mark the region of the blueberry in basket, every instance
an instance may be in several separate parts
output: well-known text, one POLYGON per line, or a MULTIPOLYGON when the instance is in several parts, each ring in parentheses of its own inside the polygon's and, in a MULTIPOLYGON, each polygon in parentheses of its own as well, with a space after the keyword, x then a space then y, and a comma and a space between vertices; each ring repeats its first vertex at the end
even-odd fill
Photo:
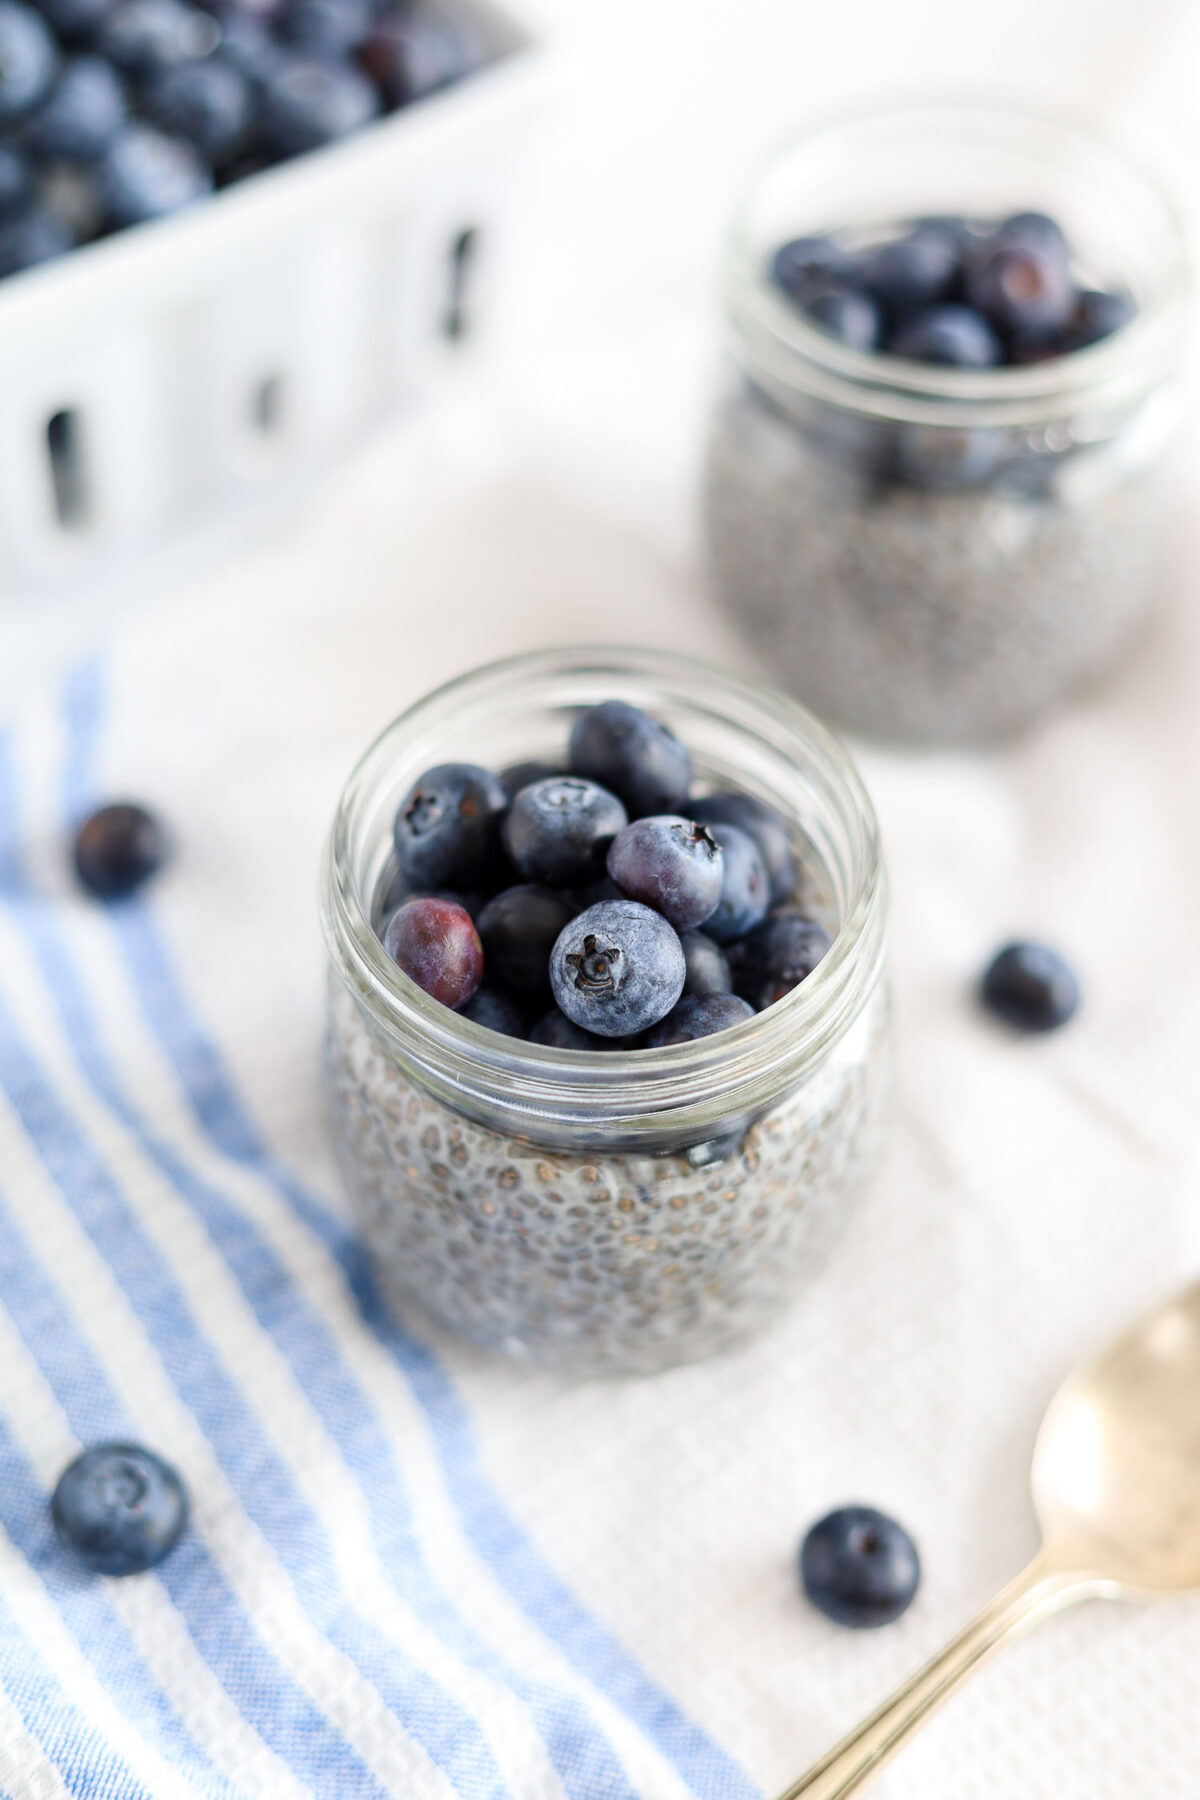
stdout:
POLYGON ((544 1047, 575 1052, 670 1048, 733 1028, 783 998, 807 979, 833 942, 824 920, 810 915, 802 899, 811 879, 782 815, 758 796, 725 789, 693 797, 691 754, 665 725, 625 702, 606 701, 579 713, 567 747, 568 773, 553 757, 516 763, 498 772, 468 761, 436 765, 413 783, 399 803, 393 829, 395 861, 382 880, 372 913, 386 952, 418 987, 477 1026, 544 1047))
POLYGON ((475 72, 487 59, 472 27, 420 0, 200 0, 0 0, 0 276, 33 267, 94 239, 174 213, 273 165, 335 142, 475 72))

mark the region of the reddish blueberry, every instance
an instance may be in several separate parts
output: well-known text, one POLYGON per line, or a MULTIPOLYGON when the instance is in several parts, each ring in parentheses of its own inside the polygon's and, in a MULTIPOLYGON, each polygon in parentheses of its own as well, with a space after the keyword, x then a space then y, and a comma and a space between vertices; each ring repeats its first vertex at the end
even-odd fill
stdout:
POLYGON ((76 832, 73 852, 76 871, 81 884, 95 897, 110 900, 128 896, 159 870, 167 854, 166 836, 155 816, 137 804, 123 802, 104 805, 85 819, 76 832))
POLYGON ((386 923, 383 935, 384 948, 405 974, 430 996, 451 1009, 462 1007, 480 987, 484 966, 484 953, 476 928, 465 909, 449 901, 429 898, 406 901, 386 923))

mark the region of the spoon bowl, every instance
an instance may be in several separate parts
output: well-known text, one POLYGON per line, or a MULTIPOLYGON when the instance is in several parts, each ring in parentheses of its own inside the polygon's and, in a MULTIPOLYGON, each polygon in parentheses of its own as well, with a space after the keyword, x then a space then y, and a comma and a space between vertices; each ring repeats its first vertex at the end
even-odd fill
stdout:
POLYGON ((1196 1284, 1153 1311, 1066 1379, 1044 1416, 1033 1459, 1033 1492, 1048 1555, 1058 1567, 1086 1573, 1094 1580, 1147 1596, 1200 1588, 1200 1284, 1196 1284))
POLYGON ((1067 1377, 1044 1415, 1033 1457, 1032 1488, 1043 1537, 1042 1549, 1027 1568, 943 1650, 779 1800, 844 1800, 861 1789, 963 1681, 1022 1629, 1084 1598, 1149 1598, 1200 1589, 1200 1283, 1195 1283, 1155 1309, 1067 1377))

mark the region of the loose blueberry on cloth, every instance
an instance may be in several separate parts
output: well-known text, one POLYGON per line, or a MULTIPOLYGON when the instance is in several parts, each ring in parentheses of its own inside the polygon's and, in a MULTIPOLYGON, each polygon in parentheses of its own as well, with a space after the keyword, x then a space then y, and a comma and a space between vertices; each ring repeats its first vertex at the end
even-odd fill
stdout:
POLYGON ((176 1545, 187 1523, 187 1496, 177 1472, 153 1452, 133 1443, 104 1443, 85 1450, 65 1469, 53 1493, 51 1508, 55 1529, 62 1544, 86 1567, 101 1575, 123 1576, 141 1573, 159 1564, 176 1545))
POLYGON ((856 1505, 836 1509, 811 1527, 801 1545, 799 1563, 802 1587, 811 1603, 837 1623, 857 1629, 879 1627, 897 1620, 911 1605, 920 1583, 921 1568, 917 1549, 908 1533, 893 1519, 872 1507, 856 1505))

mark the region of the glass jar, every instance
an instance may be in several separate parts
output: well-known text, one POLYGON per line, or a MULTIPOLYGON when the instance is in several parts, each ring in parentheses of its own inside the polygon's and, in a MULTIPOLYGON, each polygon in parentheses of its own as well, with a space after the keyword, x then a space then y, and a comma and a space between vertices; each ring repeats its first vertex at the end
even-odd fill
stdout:
POLYGON ((986 108, 923 104, 847 120, 814 133, 772 159, 752 186, 734 225, 725 275, 730 358, 712 424, 705 482, 706 543, 714 588, 779 679, 835 722, 893 740, 978 742, 1011 733, 1116 660, 1146 615, 1155 591, 1171 488, 1169 449, 1180 405, 1179 367, 1191 286, 1185 247, 1174 208, 1154 179, 1112 145, 1051 119, 986 108), (862 242, 923 215, 949 214, 987 222, 1027 210, 1047 212, 1060 223, 1088 280, 1127 291, 1138 308, 1133 322, 1094 346, 1033 365, 965 371, 854 351, 814 325, 770 280, 771 253, 792 237, 828 231, 862 242))
POLYGON ((333 1145, 386 1292, 482 1347, 591 1370, 648 1371, 712 1352, 764 1324, 815 1270, 877 1157, 887 1082, 886 885, 872 806, 844 749, 821 725, 787 697, 664 652, 562 650, 524 656, 477 671, 441 689, 400 717, 371 748, 347 784, 333 824, 323 882, 323 927, 331 961, 325 1076, 333 1145), (610 697, 641 706, 673 728, 693 753, 698 787, 737 787, 772 802, 789 822, 806 875, 805 901, 836 935, 832 949, 797 990, 738 1027, 680 1047, 601 1053, 549 1049, 487 1031, 430 999, 396 968, 376 935, 380 901, 394 872, 391 823, 403 794, 430 765, 465 758, 499 768, 525 758, 562 756, 574 715, 610 697))

